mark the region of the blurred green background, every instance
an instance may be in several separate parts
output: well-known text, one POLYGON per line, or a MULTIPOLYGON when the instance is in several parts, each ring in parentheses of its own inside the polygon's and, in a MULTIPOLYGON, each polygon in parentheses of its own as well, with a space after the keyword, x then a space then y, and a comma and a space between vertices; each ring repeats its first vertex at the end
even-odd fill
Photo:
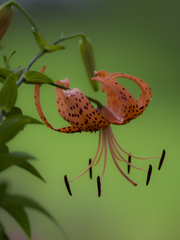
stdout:
MULTIPOLYGON (((106 0, 88 1, 30 1, 21 1, 22 6, 27 10, 36 23, 42 35, 49 44, 58 39, 62 32, 69 34, 81 31, 92 40, 95 55, 97 70, 103 69, 109 72, 124 72, 140 77, 149 84, 153 92, 152 100, 143 115, 126 125, 112 127, 116 138, 123 148, 135 155, 142 156, 161 156, 162 149, 166 149, 167 153, 161 172, 157 170, 159 162, 157 159, 144 161, 135 159, 132 160, 135 165, 148 169, 149 164, 153 164, 153 172, 149 187, 145 186, 146 178, 146 173, 131 168, 130 177, 139 184, 134 188, 117 170, 108 151, 108 158, 106 171, 102 183, 102 196, 98 199, 97 194, 96 177, 102 173, 103 159, 93 170, 93 180, 90 180, 88 174, 71 183, 72 197, 67 193, 63 178, 66 173, 71 180, 87 168, 89 158, 95 155, 98 139, 98 133, 66 134, 55 132, 44 126, 29 125, 12 141, 8 145, 11 151, 25 151, 37 157, 38 161, 33 162, 34 166, 38 169, 47 182, 45 184, 21 169, 12 167, 1 174, 0 179, 7 179, 11 184, 11 192, 31 197, 41 203, 59 222, 67 233, 70 240, 95 240, 99 239, 146 240, 180 240, 180 230, 179 226, 180 218, 179 150, 179 121, 180 115, 179 104, 180 100, 179 61, 180 49, 179 44, 180 34, 179 27, 180 17, 179 13, 180 7, 179 1, 156 0, 148 1, 136 0, 110 1, 106 0)), ((86 94, 96 98, 106 104, 104 93, 94 93, 87 79, 78 48, 78 38, 62 43, 67 49, 51 54, 47 54, 37 61, 31 69, 39 71, 43 64, 47 66, 45 74, 54 79, 70 78, 71 86, 79 88, 86 94)), ((1 44, 0 66, 3 67, 3 54, 9 56, 13 50, 17 51, 10 62, 13 69, 19 65, 26 66, 38 52, 29 23, 20 12, 15 10, 13 21, 1 44)), ((31 223, 33 240, 63 239, 62 234, 50 220, 37 212, 27 209, 31 223)), ((58 128, 69 125, 59 117, 56 107, 54 88, 50 86, 42 86, 41 91, 41 97, 42 107, 47 118, 52 125, 58 128)), ((40 119, 36 111, 33 97, 34 85, 22 85, 19 89, 17 105, 21 108, 24 114, 40 119)), ((1 217, 12 239, 26 239, 20 228, 13 219, 1 211, 1 217)), ((140 92, 136 85, 129 80, 119 79, 137 98, 140 92)), ((121 162, 121 166, 126 173, 127 166, 121 162)))

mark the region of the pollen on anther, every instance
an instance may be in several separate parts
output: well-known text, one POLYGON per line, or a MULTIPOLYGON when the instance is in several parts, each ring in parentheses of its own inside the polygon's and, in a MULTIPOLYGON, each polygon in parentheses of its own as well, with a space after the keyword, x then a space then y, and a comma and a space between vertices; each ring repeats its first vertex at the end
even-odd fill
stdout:
POLYGON ((69 182, 67 178, 67 175, 65 175, 64 178, 65 184, 68 191, 70 195, 71 197, 72 195, 70 188, 69 182))
MULTIPOLYGON (((127 170, 129 175, 130 171, 130 165, 128 164, 127 168, 129 169, 127 170)), ((128 162, 131 163, 131 156, 128 156, 128 162)))
POLYGON ((148 185, 151 177, 152 171, 152 165, 149 165, 149 167, 147 176, 146 187, 148 185))
MULTIPOLYGON (((89 176, 91 180, 92 178, 92 167, 90 167, 89 172, 89 176)), ((90 158, 89 160, 89 165, 90 165, 92 161, 91 160, 90 158)))
POLYGON ((102 196, 101 195, 101 187, 100 176, 97 177, 97 181, 98 193, 98 197, 102 196))
POLYGON ((163 150, 161 158, 159 163, 158 170, 160 170, 162 166, 165 156, 165 152, 166 154, 165 150, 163 150))

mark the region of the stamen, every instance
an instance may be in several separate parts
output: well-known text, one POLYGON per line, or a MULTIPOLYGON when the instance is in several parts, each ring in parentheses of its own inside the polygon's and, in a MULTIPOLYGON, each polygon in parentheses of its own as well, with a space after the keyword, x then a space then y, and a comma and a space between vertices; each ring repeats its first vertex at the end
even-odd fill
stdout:
POLYGON ((67 175, 65 175, 64 178, 65 184, 68 191, 70 195, 71 197, 72 195, 70 188, 69 182, 67 178, 67 175))
POLYGON ((97 181, 98 193, 98 197, 102 196, 101 195, 101 187, 100 176, 97 177, 97 181))
POLYGON ((110 131, 109 131, 111 136, 116 144, 120 149, 121 150, 126 154, 131 156, 132 157, 139 159, 146 160, 147 159, 151 159, 160 158, 158 157, 140 157, 130 154, 121 147, 117 141, 114 135, 110 126, 109 127, 110 131))
POLYGON ((101 142, 101 129, 99 132, 99 138, 98 147, 95 155, 94 158, 88 168, 82 173, 78 176, 71 180, 69 182, 73 181, 78 178, 84 175, 93 165, 97 157, 99 150, 101 142))
POLYGON ((109 134, 107 140, 108 138, 108 141, 109 149, 113 160, 120 173, 131 183, 135 186, 137 186, 137 183, 136 183, 132 180, 122 171, 117 162, 113 153, 113 147, 111 142, 110 139, 109 134))
POLYGON ((102 180, 102 178, 103 178, 106 166, 107 154, 107 150, 106 135, 106 131, 108 130, 104 129, 102 132, 102 142, 104 149, 104 159, 103 170, 100 180, 102 180))
POLYGON ((149 167, 147 176, 146 187, 149 183, 152 171, 152 165, 149 165, 149 167))
MULTIPOLYGON (((102 156, 102 155, 104 148, 103 140, 102 138, 102 142, 101 148, 99 156, 97 160, 92 166, 92 167, 96 166, 99 162, 102 156)), ((102 130, 100 130, 99 137, 100 137, 99 140, 100 138, 99 143, 101 140, 101 139, 100 139, 102 134, 102 130)))
MULTIPOLYGON (((133 165, 126 160, 121 154, 118 150, 116 146, 114 140, 116 139, 113 139, 111 133, 112 131, 110 127, 109 128, 108 126, 107 131, 108 138, 112 145, 112 150, 114 153, 114 149, 115 150, 122 160, 129 165, 134 168, 147 172, 147 170, 137 167, 134 165, 133 165)), ((129 156, 133 156, 134 155, 128 154, 129 156)), ((114 156, 116 156, 115 153, 114 156)))
MULTIPOLYGON (((92 167, 90 167, 89 172, 89 176, 91 180, 92 178, 92 167)), ((92 162, 90 158, 89 160, 89 165, 91 165, 91 161, 92 162)))
POLYGON ((161 158, 159 164, 158 170, 160 170, 162 166, 165 156, 165 152, 166 154, 165 150, 163 150, 161 158))
MULTIPOLYGON (((131 163, 131 156, 129 154, 128 158, 128 162, 131 163)), ((128 175, 130 172, 130 165, 128 164, 127 166, 128 170, 128 175)))

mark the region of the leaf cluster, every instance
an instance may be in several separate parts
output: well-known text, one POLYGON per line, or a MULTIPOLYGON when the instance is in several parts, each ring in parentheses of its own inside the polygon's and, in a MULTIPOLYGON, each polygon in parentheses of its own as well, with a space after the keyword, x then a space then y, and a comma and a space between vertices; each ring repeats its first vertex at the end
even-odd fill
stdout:
MULTIPOLYGON (((83 63, 90 83, 94 90, 97 91, 98 89, 97 83, 91 81, 91 77, 93 77, 95 68, 95 64, 93 50, 91 41, 82 33, 78 33, 67 36, 63 33, 60 38, 53 43, 49 45, 39 32, 36 25, 26 11, 16 2, 10 1, 0 6, 0 42, 8 29, 12 19, 13 11, 13 7, 16 7, 26 18, 30 23, 32 27, 32 32, 35 38, 36 43, 40 51, 30 62, 26 67, 22 66, 19 66, 15 69, 11 69, 9 61, 16 52, 15 50, 8 59, 5 55, 4 58, 5 68, 0 68, 0 82, 2 86, 0 90, 0 173, 13 166, 20 168, 28 172, 45 183, 45 180, 37 170, 30 162, 36 161, 36 158, 30 154, 21 151, 15 152, 11 152, 8 146, 8 142, 13 140, 19 132, 20 133, 25 129, 26 125, 33 124, 43 124, 43 123, 29 116, 25 116, 20 108, 16 107, 16 102, 18 95, 19 88, 22 83, 29 84, 47 84, 64 89, 68 88, 55 84, 51 78, 37 71, 30 71, 30 69, 37 60, 46 53, 52 53, 60 50, 64 50, 65 46, 57 45, 63 41, 75 38, 80 37, 79 48, 83 63)), ((63 230, 49 213, 37 203, 33 200, 26 197, 8 194, 8 182, 0 182, 0 208, 2 208, 16 220, 30 239, 31 236, 30 225, 25 209, 27 207, 34 208, 49 217, 61 230, 65 238, 67 238, 63 230)), ((0 218, 0 240, 9 240, 8 236, 0 218)), ((101 103, 94 99, 87 96, 89 100, 95 103, 99 106, 101 103)))

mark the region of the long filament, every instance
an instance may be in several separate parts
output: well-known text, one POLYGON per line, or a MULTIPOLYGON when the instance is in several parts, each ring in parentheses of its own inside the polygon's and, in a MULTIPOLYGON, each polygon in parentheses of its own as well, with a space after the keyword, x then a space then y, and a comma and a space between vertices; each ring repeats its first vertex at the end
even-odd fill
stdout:
POLYGON ((83 173, 71 180, 68 182, 71 182, 85 174, 93 165, 93 164, 95 161, 99 151, 101 142, 101 129, 99 132, 99 138, 97 150, 92 162, 91 163, 88 167, 83 173))
POLYGON ((113 154, 113 148, 111 144, 111 142, 109 136, 106 138, 108 139, 108 143, 111 155, 116 166, 121 174, 131 183, 135 186, 138 184, 133 181, 125 174, 124 173, 119 166, 116 160, 114 155, 113 154))
POLYGON ((109 141, 110 140, 112 144, 112 148, 114 148, 119 156, 121 157, 121 159, 129 165, 137 169, 147 172, 148 171, 141 168, 137 167, 133 165, 129 162, 121 155, 116 146, 113 140, 115 139, 111 138, 110 131, 110 127, 108 127, 109 132, 108 130, 109 141))
POLYGON ((103 170, 100 180, 102 180, 102 178, 103 178, 106 166, 107 154, 107 146, 106 137, 106 133, 107 129, 102 130, 103 132, 102 133, 102 137, 103 143, 102 143, 104 147, 104 161, 103 170))
MULTIPOLYGON (((102 156, 103 150, 104 148, 103 139, 102 137, 102 142, 100 154, 97 161, 95 161, 97 162, 93 164, 92 167, 96 166, 100 160, 102 156)), ((104 131, 102 130, 100 130, 100 132, 104 131)), ((104 135, 103 134, 103 133, 100 134, 104 135)))
POLYGON ((129 156, 139 159, 143 159, 141 160, 145 159, 143 160, 148 159, 160 158, 158 157, 139 157, 131 154, 126 151, 118 144, 117 140, 116 140, 111 128, 110 127, 110 132, 111 136, 114 140, 116 144, 123 152, 129 156))

